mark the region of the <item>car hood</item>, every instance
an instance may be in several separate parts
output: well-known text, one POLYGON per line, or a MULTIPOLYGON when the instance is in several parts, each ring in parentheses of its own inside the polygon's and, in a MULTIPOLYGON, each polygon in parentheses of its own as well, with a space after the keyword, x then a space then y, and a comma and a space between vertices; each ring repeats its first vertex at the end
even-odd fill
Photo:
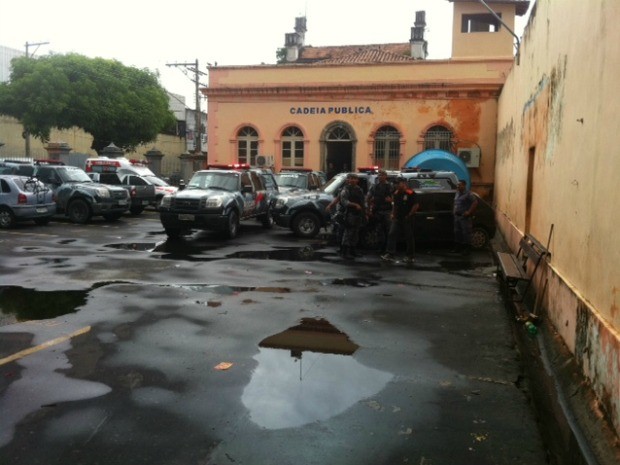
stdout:
POLYGON ((229 196, 233 194, 232 192, 218 189, 187 189, 187 188, 181 191, 177 191, 174 196, 179 199, 198 199, 208 197, 225 196, 229 196))

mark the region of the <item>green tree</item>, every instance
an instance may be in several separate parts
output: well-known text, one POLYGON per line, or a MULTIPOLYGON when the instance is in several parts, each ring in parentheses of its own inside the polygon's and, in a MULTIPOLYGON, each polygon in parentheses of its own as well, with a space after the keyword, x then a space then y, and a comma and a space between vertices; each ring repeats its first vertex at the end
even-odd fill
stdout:
POLYGON ((37 59, 20 57, 13 60, 10 82, 0 84, 0 113, 16 118, 33 137, 48 141, 52 128, 67 129, 76 126, 93 136, 92 148, 98 152, 112 142, 126 150, 133 150, 137 145, 153 141, 159 133, 174 126, 176 122, 173 114, 170 110, 168 96, 165 90, 159 83, 158 75, 148 70, 125 66, 118 61, 99 58, 90 58, 76 54, 51 54, 37 59))
POLYGON ((287 52, 286 48, 280 48, 276 50, 276 60, 277 64, 279 64, 286 63, 287 59, 286 61, 287 52))

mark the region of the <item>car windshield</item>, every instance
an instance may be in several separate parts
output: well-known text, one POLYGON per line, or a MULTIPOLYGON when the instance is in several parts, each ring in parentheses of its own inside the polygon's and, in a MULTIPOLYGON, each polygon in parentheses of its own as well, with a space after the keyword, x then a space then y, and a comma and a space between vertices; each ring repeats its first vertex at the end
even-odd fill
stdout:
POLYGON ((335 196, 340 189, 344 184, 345 176, 347 175, 343 174, 341 175, 337 175, 330 179, 326 184, 322 186, 322 190, 326 193, 330 194, 335 196))
POLYGON ((195 173, 191 179, 187 187, 189 189, 218 189, 230 191, 235 191, 239 189, 239 173, 217 172, 201 171, 195 173))
POLYGON ((445 178, 412 178, 408 180, 408 186, 414 189, 431 190, 454 190, 454 188, 451 184, 449 180, 445 178))
POLYGON ((299 188, 303 189, 306 188, 306 176, 298 174, 287 174, 282 173, 275 175, 278 186, 281 187, 299 188))
POLYGON ((57 170, 58 174, 63 181, 64 182, 82 182, 91 183, 93 182, 86 172, 79 168, 69 167, 62 167, 57 170))

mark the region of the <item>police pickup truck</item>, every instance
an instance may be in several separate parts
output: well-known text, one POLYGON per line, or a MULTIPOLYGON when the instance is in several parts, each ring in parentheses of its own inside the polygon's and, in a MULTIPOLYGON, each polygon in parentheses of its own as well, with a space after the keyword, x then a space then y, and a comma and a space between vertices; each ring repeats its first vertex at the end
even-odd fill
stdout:
POLYGON ((34 176, 53 190, 57 207, 57 213, 63 213, 74 223, 83 224, 89 222, 92 216, 101 216, 110 221, 117 220, 126 212, 129 206, 129 192, 123 188, 96 183, 92 181, 83 169, 58 163, 36 164, 34 170, 34 176))
POLYGON ((154 185, 144 178, 138 175, 128 174, 125 175, 116 173, 100 173, 92 172, 87 174, 93 181, 109 185, 120 186, 127 190, 129 194, 130 202, 129 212, 133 215, 139 215, 148 206, 156 206, 156 190, 154 185))
POLYGON ((234 165, 210 165, 208 169, 195 172, 185 189, 163 197, 159 208, 160 219, 168 237, 175 238, 194 229, 215 231, 224 233, 227 238, 235 238, 238 234, 241 220, 256 219, 267 229, 273 225, 269 197, 270 193, 265 186, 264 170, 250 169, 249 165, 237 164, 234 165))

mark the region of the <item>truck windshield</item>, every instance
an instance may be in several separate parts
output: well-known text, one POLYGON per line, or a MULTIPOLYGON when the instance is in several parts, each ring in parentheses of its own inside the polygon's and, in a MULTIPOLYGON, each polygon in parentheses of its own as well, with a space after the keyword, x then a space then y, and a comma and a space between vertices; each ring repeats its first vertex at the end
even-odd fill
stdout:
POLYGON ((199 171, 192 177, 187 187, 189 189, 218 189, 230 191, 235 191, 239 189, 239 173, 217 172, 199 171))
POLYGON ((278 186, 283 187, 298 188, 302 189, 306 188, 306 181, 307 177, 305 175, 295 174, 284 174, 280 173, 280 174, 275 175, 278 186))
POLYGON ((86 173, 86 172, 79 168, 67 167, 62 167, 57 170, 59 175, 63 182, 82 182, 91 183, 93 182, 90 178, 86 173))

